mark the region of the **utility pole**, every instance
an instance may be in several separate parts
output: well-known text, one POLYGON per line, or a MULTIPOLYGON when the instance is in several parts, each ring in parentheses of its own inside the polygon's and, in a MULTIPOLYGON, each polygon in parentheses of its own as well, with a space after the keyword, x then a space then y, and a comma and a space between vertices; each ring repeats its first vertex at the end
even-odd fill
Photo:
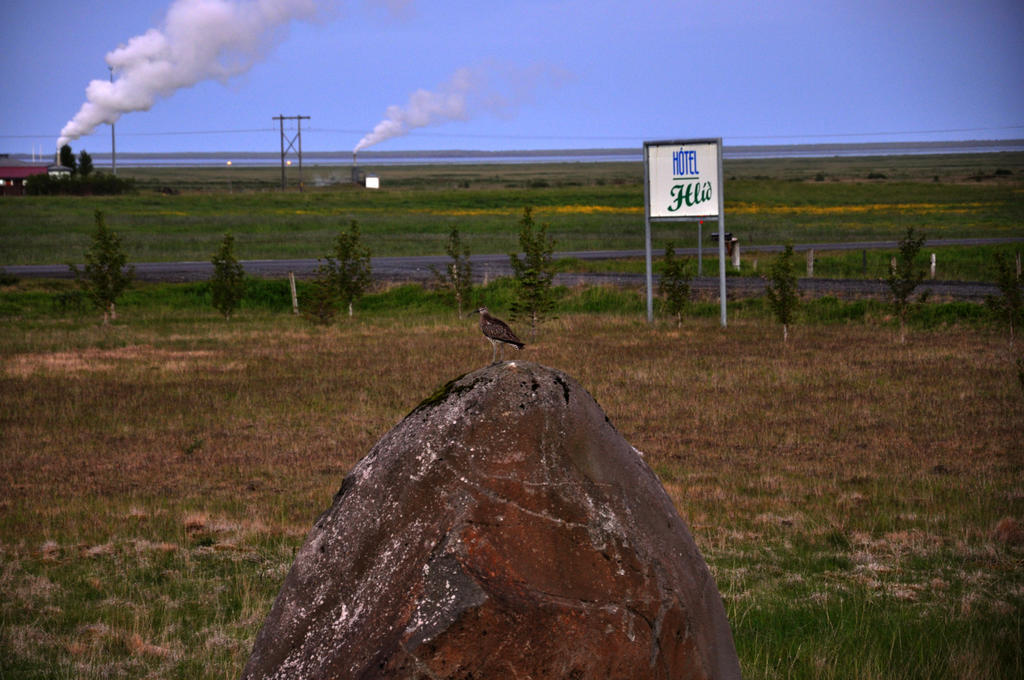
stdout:
MULTIPOLYGON (((112 170, 112 174, 116 176, 117 172, 116 157, 115 125, 111 122, 111 148, 112 170)), ((109 72, 110 82, 113 83, 113 66, 108 66, 109 72)))
POLYGON ((299 187, 300 193, 303 189, 302 165, 301 120, 311 118, 303 115, 289 116, 280 115, 272 118, 279 121, 280 127, 281 153, 281 186, 282 190, 286 189, 286 159, 287 153, 294 150, 297 151, 299 168, 299 187), (285 132, 284 125, 284 120, 295 120, 297 125, 295 136, 288 137, 285 132))

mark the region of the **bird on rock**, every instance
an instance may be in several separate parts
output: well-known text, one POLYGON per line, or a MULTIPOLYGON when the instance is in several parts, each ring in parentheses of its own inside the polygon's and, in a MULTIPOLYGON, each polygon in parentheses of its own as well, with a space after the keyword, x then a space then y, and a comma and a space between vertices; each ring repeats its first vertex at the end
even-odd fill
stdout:
POLYGON ((480 316, 479 327, 484 336, 491 342, 493 350, 492 363, 496 363, 499 347, 501 346, 503 361, 503 346, 507 344, 513 346, 517 349, 522 349, 524 344, 504 321, 491 315, 485 306, 476 310, 480 316))

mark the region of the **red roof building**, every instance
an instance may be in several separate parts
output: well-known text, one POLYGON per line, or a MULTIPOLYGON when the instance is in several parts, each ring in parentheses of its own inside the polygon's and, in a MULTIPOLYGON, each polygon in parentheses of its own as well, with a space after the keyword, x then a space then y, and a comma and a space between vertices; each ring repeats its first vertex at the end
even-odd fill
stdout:
POLYGON ((32 164, 0 155, 0 196, 17 196, 25 194, 25 182, 30 176, 48 173, 49 164, 32 164))

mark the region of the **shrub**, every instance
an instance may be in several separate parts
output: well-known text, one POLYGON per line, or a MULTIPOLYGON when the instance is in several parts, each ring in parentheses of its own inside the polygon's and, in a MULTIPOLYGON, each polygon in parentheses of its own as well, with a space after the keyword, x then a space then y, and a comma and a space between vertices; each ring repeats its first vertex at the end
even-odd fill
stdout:
POLYGON ((224 315, 225 319, 230 319, 231 314, 239 305, 245 293, 245 271, 234 255, 234 239, 231 233, 226 233, 224 237, 220 248, 211 260, 215 270, 210 282, 213 306, 224 315))
POLYGON ((510 262, 516 284, 516 298, 512 305, 511 310, 513 319, 526 318, 529 322, 532 334, 536 333, 536 328, 554 308, 554 297, 552 289, 552 283, 554 275, 553 254, 555 241, 548 235, 548 224, 536 225, 533 219, 531 207, 525 207, 520 223, 519 245, 524 254, 522 259, 516 254, 510 254, 510 262))
POLYGON ((86 177, 79 175, 68 177, 58 178, 43 174, 30 176, 26 181, 26 194, 31 195, 116 195, 135 192, 134 180, 120 177, 107 173, 95 172, 86 177))
POLYGON ((369 250, 362 245, 357 222, 352 219, 349 231, 340 233, 337 239, 334 253, 336 260, 327 259, 336 266, 332 276, 340 301, 347 306, 349 316, 353 316, 353 302, 362 295, 372 282, 369 250))
POLYGON ((445 250, 452 261, 448 263, 443 273, 434 268, 432 270, 440 287, 450 291, 454 294, 459 318, 463 317, 464 306, 468 303, 472 290, 472 271, 469 249, 462 245, 457 227, 451 229, 445 250))
MULTIPOLYGON (((916 288, 922 281, 925 275, 925 270, 915 268, 915 259, 926 241, 924 236, 915 236, 913 227, 907 229, 905 236, 899 241, 899 251, 890 266, 889 276, 885 280, 890 290, 893 309, 899 323, 900 333, 900 342, 904 344, 906 337, 906 317, 911 303, 910 298, 916 288)), ((919 297, 919 302, 924 302, 926 294, 919 297)))
POLYGON ((681 326, 683 314, 689 304, 690 292, 690 283, 692 276, 688 261, 675 259, 674 244, 670 241, 666 245, 662 271, 658 286, 659 294, 663 299, 663 308, 668 315, 675 317, 677 326, 681 326))
POLYGON ((98 210, 94 214, 96 229, 92 238, 92 243, 86 252, 84 271, 73 265, 69 265, 75 277, 80 283, 95 306, 103 310, 103 322, 105 326, 112 319, 116 319, 115 302, 134 277, 134 266, 126 266, 126 257, 122 250, 120 237, 106 227, 102 212, 98 210))
POLYGON ((770 267, 767 279, 768 283, 765 292, 770 306, 778 322, 782 324, 784 342, 788 342, 788 328, 793 322, 799 300, 796 276, 793 261, 793 244, 787 244, 784 251, 775 260, 770 267))
POLYGON ((322 264, 317 267, 308 298, 308 302, 303 305, 303 316, 313 324, 329 326, 333 321, 337 311, 338 294, 333 278, 335 271, 329 264, 322 264))
POLYGON ((367 290, 372 281, 369 250, 362 245, 357 221, 351 220, 349 232, 342 232, 338 235, 333 253, 325 258, 325 262, 318 267, 314 287, 327 287, 327 291, 315 293, 321 299, 320 305, 336 300, 347 306, 349 317, 353 315, 353 303, 367 290))
POLYGON ((1003 253, 997 252, 995 256, 996 270, 996 282, 1000 291, 1000 296, 989 296, 986 300, 987 305, 998 319, 1005 322, 1008 326, 1009 330, 1011 349, 1014 345, 1014 333, 1015 325, 1020 323, 1024 309, 1024 296, 1022 292, 1021 282, 1018 278, 1015 270, 1003 253))

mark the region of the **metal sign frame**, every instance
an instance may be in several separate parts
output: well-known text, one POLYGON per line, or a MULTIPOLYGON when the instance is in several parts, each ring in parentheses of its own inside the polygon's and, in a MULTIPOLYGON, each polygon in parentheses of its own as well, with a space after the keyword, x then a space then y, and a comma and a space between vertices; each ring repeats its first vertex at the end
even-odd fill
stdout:
MULTIPOLYGON (((710 217, 718 217, 719 278, 720 290, 721 325, 725 327, 727 323, 724 209, 722 158, 722 141, 720 137, 695 139, 651 141, 645 141, 643 147, 644 175, 646 284, 647 288, 647 321, 653 323, 653 291, 651 222, 674 221, 701 221, 710 217), (676 208, 681 208, 684 202, 691 209, 679 216, 665 216, 666 209, 656 210, 657 215, 653 217, 651 208, 652 194, 651 149, 657 148, 656 156, 662 156, 661 147, 672 147, 680 153, 680 160, 672 159, 677 165, 671 174, 673 181, 681 179, 698 180, 695 191, 713 191, 717 196, 703 196, 698 200, 697 196, 681 184, 675 184, 670 191, 676 202, 676 208), (709 174, 703 172, 687 177, 676 176, 700 169, 696 166, 696 147, 707 147, 711 145, 715 146, 716 166, 715 183, 705 188, 699 180, 709 174)), ((659 180, 666 174, 659 168, 655 175, 659 180)), ((698 251, 702 248, 698 234, 698 251)))

